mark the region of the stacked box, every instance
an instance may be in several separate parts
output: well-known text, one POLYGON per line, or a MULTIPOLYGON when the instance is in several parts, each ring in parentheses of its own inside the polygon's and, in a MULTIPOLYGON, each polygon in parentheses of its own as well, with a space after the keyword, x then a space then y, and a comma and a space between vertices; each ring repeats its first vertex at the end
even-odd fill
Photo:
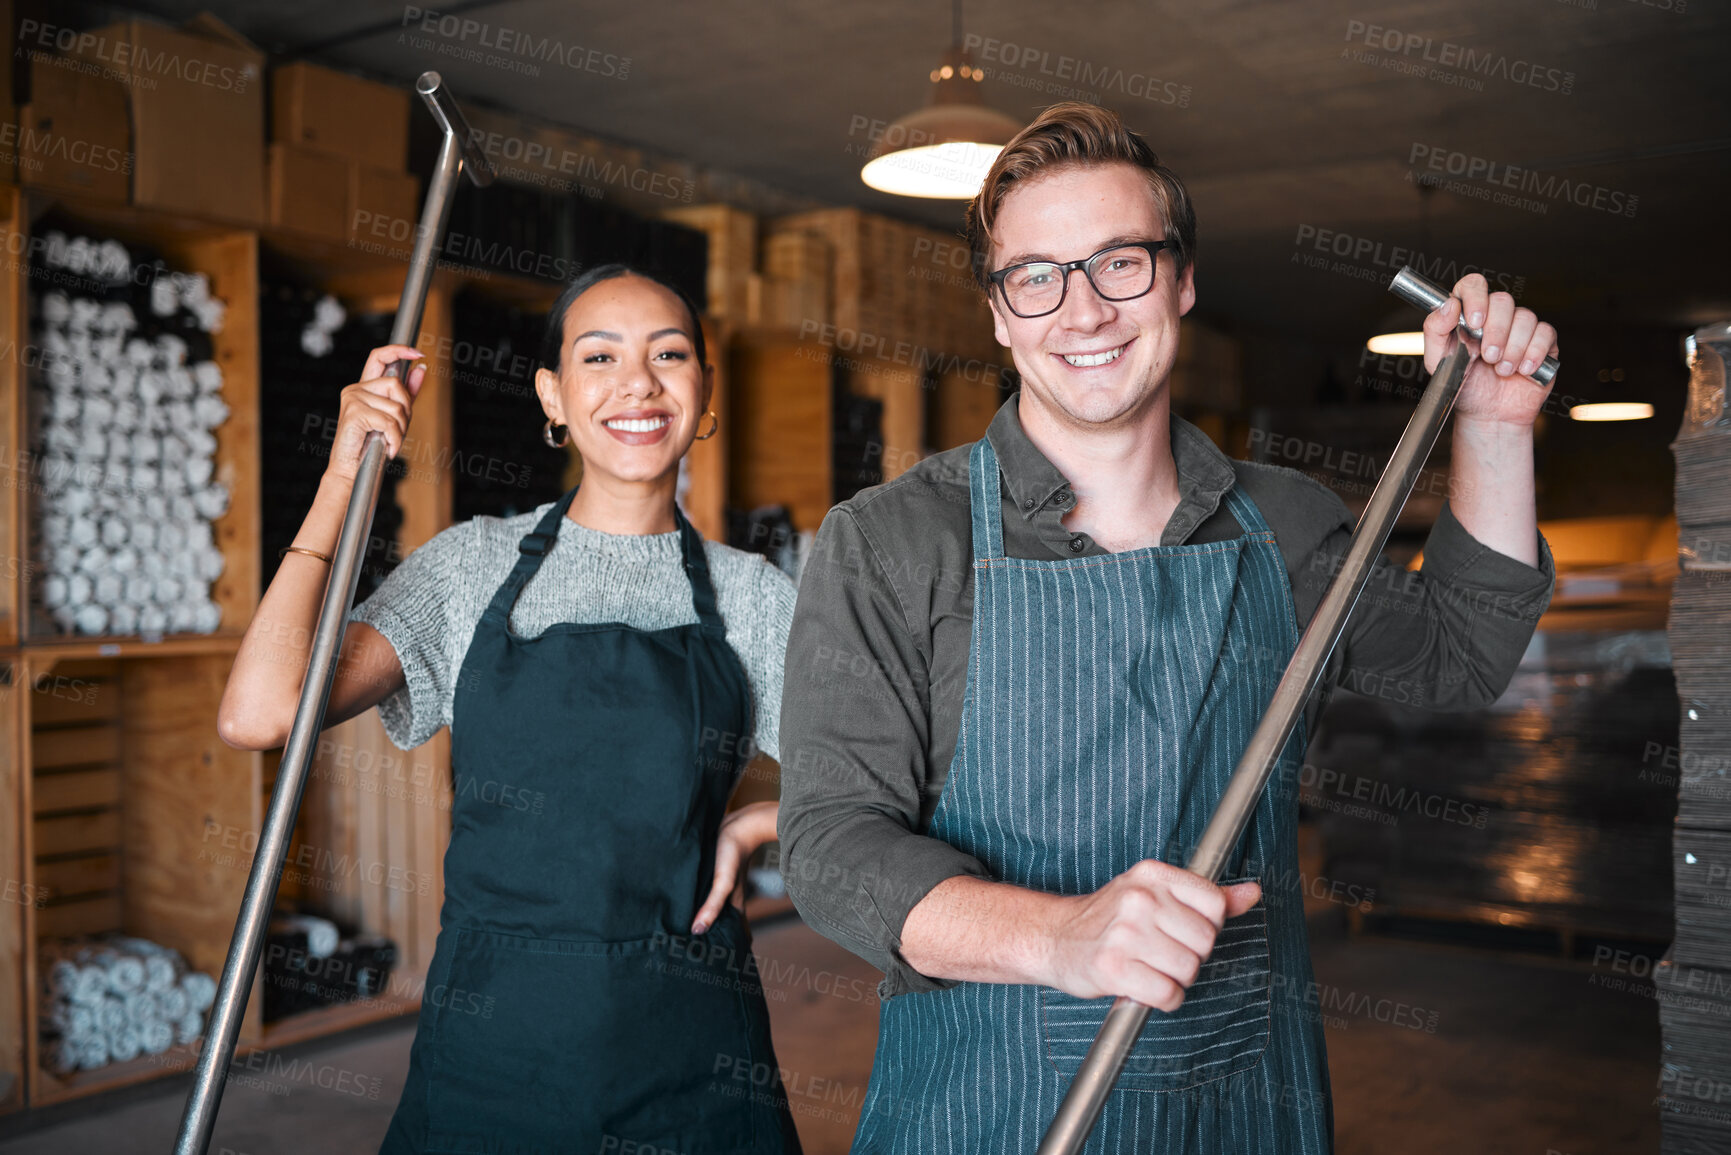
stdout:
POLYGON ((274 69, 272 81, 268 195, 270 224, 302 234, 406 255, 411 246, 419 208, 419 180, 407 170, 410 99, 409 87, 384 85, 303 61, 274 69))
POLYGON ((1684 344, 1692 378, 1684 423, 1674 444, 1680 572, 1674 588, 1669 629, 1681 709, 1680 734, 1676 752, 1678 811, 1673 848, 1676 894, 1676 936, 1666 972, 1670 992, 1707 992, 1688 999, 1668 998, 1666 981, 1659 984, 1665 1057, 1661 1078, 1662 1150, 1670 1155, 1731 1149, 1731 1036, 1727 1029, 1731 987, 1731 704, 1731 410, 1726 397, 1726 368, 1731 359, 1731 322, 1699 328, 1684 344))

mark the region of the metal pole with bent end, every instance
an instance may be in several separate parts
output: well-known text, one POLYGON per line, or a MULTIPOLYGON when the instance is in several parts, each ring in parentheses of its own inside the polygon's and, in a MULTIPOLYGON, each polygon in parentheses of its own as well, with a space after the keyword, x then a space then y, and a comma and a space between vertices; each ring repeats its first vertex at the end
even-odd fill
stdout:
MULTIPOLYGON (((357 586, 363 549, 369 535, 386 459, 383 435, 369 431, 334 555, 292 728, 288 737, 204 1039, 193 1086, 184 1109, 175 1150, 176 1155, 205 1155, 208 1145, 281 876, 310 761, 323 720, 336 669, 336 660, 357 586)), ((421 74, 415 86, 444 135, 427 191, 390 340, 395 345, 412 345, 417 338, 440 242, 461 174, 483 188, 494 176, 489 162, 474 144, 467 123, 436 71, 421 74)), ((398 361, 388 370, 400 380, 405 379, 411 364, 398 361)))
MULTIPOLYGON (((1473 356, 1462 338, 1482 339, 1482 332, 1465 325, 1464 311, 1453 346, 1436 368, 1354 532, 1341 567, 1304 632, 1287 667, 1186 868, 1210 882, 1217 882, 1242 834, 1361 593, 1453 405, 1473 356)), ((1088 1138, 1152 1009, 1122 996, 1116 999, 1038 1148, 1038 1155, 1079 1155, 1088 1138)), ((1407 266, 1396 276, 1389 290, 1428 314, 1451 296, 1407 266)), ((1557 359, 1548 357, 1531 376, 1547 386, 1557 373, 1557 359)))

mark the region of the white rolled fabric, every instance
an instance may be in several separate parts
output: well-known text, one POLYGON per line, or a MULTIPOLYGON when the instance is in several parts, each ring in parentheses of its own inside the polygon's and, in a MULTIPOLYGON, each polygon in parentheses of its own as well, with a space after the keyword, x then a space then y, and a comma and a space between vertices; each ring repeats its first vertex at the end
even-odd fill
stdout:
POLYGON ((163 633, 167 626, 167 615, 161 607, 156 605, 147 605, 139 608, 138 619, 138 632, 143 635, 157 635, 163 633))
POLYGON ((95 1008, 88 1004, 69 1002, 62 1002, 57 1005, 62 1015, 62 1033, 72 1037, 87 1038, 99 1032, 98 1017, 95 1008))
POLYGON ((219 483, 205 486, 192 495, 196 512, 207 521, 219 518, 227 512, 229 501, 229 493, 227 488, 219 483))
POLYGON ((78 421, 82 405, 79 396, 73 392, 57 392, 48 394, 48 414, 53 420, 65 424, 70 424, 78 421))
POLYGON ((45 969, 44 980, 50 996, 62 1000, 70 999, 78 981, 79 971, 77 964, 69 958, 55 958, 45 969))
POLYGON ((158 540, 159 528, 157 524, 149 520, 147 513, 141 512, 137 520, 133 521, 131 533, 133 543, 140 551, 147 551, 155 548, 158 540))
POLYGON ((172 1023, 184 1018, 191 1010, 190 998, 171 976, 168 987, 156 993, 159 1010, 163 1021, 172 1023))
POLYGON ((230 414, 230 408, 219 396, 212 394, 198 396, 194 404, 195 417, 204 428, 214 428, 224 423, 230 414))
POLYGON ((71 606, 63 606, 50 611, 49 616, 61 633, 72 633, 76 627, 76 612, 71 606))
POLYGON ((168 619, 168 631, 179 633, 192 631, 196 620, 196 612, 194 606, 183 601, 167 607, 168 619))
POLYGON ((223 382, 221 367, 215 361, 207 360, 194 365, 191 371, 199 393, 215 393, 219 391, 223 382))
POLYGON ((80 296, 70 299, 70 314, 66 323, 71 327, 88 329, 97 322, 101 312, 101 303, 94 299, 80 296))
POLYGON ((131 455, 132 449, 130 432, 140 426, 143 416, 142 409, 137 401, 129 397, 117 396, 114 401, 113 423, 115 427, 111 436, 122 438, 122 445, 112 451, 118 455, 131 455))
POLYGON ((138 632, 139 611, 134 604, 124 602, 113 606, 110 610, 110 629, 117 634, 130 634, 138 632))
POLYGON ((55 391, 66 392, 74 390, 78 383, 76 368, 68 358, 55 358, 47 362, 45 369, 50 387, 55 391))
POLYGON ((131 457, 135 463, 155 463, 161 459, 163 444, 163 436, 144 430, 137 430, 131 434, 131 457))
POLYGON ((184 1016, 176 1022, 175 1027, 176 1043, 182 1045, 192 1044, 200 1038, 203 1032, 203 1015, 197 1011, 193 1011, 184 1016))
POLYGON ((131 491, 141 495, 162 488, 162 473, 156 464, 143 463, 132 466, 129 479, 131 491))
POLYGON ((158 526, 158 547, 161 554, 171 556, 185 548, 187 541, 186 521, 174 516, 165 516, 158 526))
POLYGON ((77 572, 70 575, 68 579, 68 593, 65 605, 74 610, 90 602, 93 594, 93 581, 87 573, 77 572))
MULTIPOLYGON (((184 372, 185 359, 188 347, 184 339, 172 333, 164 333, 157 336, 154 346, 158 363, 171 372, 178 369, 184 372)), ((190 375, 186 382, 190 387, 190 375)))
POLYGON ((182 599, 185 587, 181 577, 170 574, 166 574, 156 580, 153 600, 155 604, 167 610, 182 599))
POLYGON ((99 535, 101 544, 111 550, 118 549, 126 544, 129 536, 129 526, 119 517, 109 517, 103 519, 100 525, 99 535))
MULTIPOLYGON (((52 547, 49 552, 49 569, 54 573, 70 577, 77 569, 77 563, 82 553, 75 547, 67 544, 52 547)), ((70 594, 67 601, 70 602, 70 594)))
POLYGON ((106 995, 94 1008, 96 1014, 98 1028, 105 1035, 118 1031, 126 1025, 127 1020, 123 1000, 113 995, 106 995))
POLYGON ((100 538, 100 530, 96 521, 85 515, 71 519, 66 539, 69 544, 82 549, 87 549, 97 544, 100 538))
POLYGON ((340 933, 334 923, 316 916, 301 914, 277 916, 271 920, 271 930, 278 933, 287 932, 299 932, 307 935, 307 953, 309 957, 318 958, 329 957, 337 948, 340 942, 340 933))
POLYGON ((70 326, 66 329, 69 352, 81 381, 94 359, 94 337, 88 329, 70 326))
POLYGON ((136 573, 127 578, 123 591, 123 599, 126 604, 133 606, 140 606, 151 601, 154 593, 154 579, 142 573, 136 573))
MULTIPOLYGON (((161 1017, 158 1001, 155 995, 141 986, 138 990, 133 991, 124 996, 123 1003, 126 1016, 129 1023, 141 1023, 153 1020, 161 1017)), ((142 961, 133 956, 135 961, 139 962, 142 971, 142 961)))
POLYGON ((179 303, 179 297, 171 275, 159 267, 150 287, 150 306, 153 313, 159 316, 167 316, 174 313, 179 303))
POLYGON ((138 1057, 141 1051, 140 1035, 136 1024, 129 1023, 119 1031, 109 1035, 105 1039, 110 1056, 114 1062, 126 1062, 138 1057))
POLYGON ((143 990, 145 974, 142 962, 134 956, 110 947, 102 947, 93 953, 93 959, 107 971, 110 991, 122 996, 143 990))
POLYGON ((123 358, 123 354, 117 353, 109 369, 112 378, 114 396, 138 400, 138 385, 140 374, 139 368, 123 358))
POLYGON ((110 1060, 110 1053, 102 1035, 88 1039, 77 1045, 76 1050, 79 1070, 94 1070, 106 1066, 110 1060))
POLYGON ((168 1020, 162 1019, 155 1019, 138 1025, 137 1032, 141 1048, 147 1054, 160 1054, 168 1049, 174 1043, 175 1031, 168 1020))
POLYGON ((183 364, 175 364, 166 370, 167 395, 175 399, 188 400, 198 395, 200 391, 190 370, 183 364))
POLYGON ((42 333, 43 349, 47 359, 58 360, 67 360, 71 358, 72 350, 68 332, 63 328, 48 328, 42 333))
MULTIPOLYGON (((92 393, 86 395, 83 406, 82 418, 86 428, 93 428, 100 436, 114 423, 115 407, 112 398, 102 394, 92 393)), ((105 439, 100 453, 106 453, 107 447, 105 439)))
POLYGON ((152 583, 169 571, 164 558, 163 548, 159 546, 159 550, 140 555, 140 573, 152 583))
POLYGON ((111 609, 121 603, 125 582, 119 574, 109 572, 97 576, 93 584, 93 603, 111 609))
POLYGON ((102 312, 102 324, 108 331, 127 332, 136 328, 136 318, 129 304, 117 301, 104 304, 102 312))
POLYGON ((58 574, 51 574, 44 579, 43 586, 42 600, 45 608, 52 610, 68 605, 68 583, 65 576, 58 574))
POLYGON ((60 545, 69 542, 71 518, 62 513, 50 512, 42 516, 37 524, 43 540, 50 545, 60 545))
POLYGON ((78 632, 87 635, 100 635, 108 632, 109 612, 107 607, 92 603, 79 607, 74 614, 74 621, 78 632))
MULTIPOLYGON (((81 383, 85 394, 114 395, 115 374, 108 366, 98 359, 82 361, 80 365, 81 383)), ((90 352, 93 357, 97 356, 98 350, 92 345, 90 352)))
POLYGON ((79 1048, 70 1039, 62 1038, 48 1041, 42 1050, 44 1066, 53 1074, 63 1078, 75 1072, 80 1067, 79 1048))
POLYGON ((131 531, 134 544, 117 550, 113 553, 110 565, 111 571, 124 579, 137 572, 140 565, 138 547, 143 546, 140 541, 141 531, 153 533, 154 527, 142 521, 133 521, 131 531))
MULTIPOLYGON (((118 283, 127 280, 130 271, 131 257, 127 249, 118 241, 111 239, 105 239, 98 244, 97 272, 105 280, 118 283)), ((130 308, 126 311, 130 318, 130 308)))
POLYGON ((150 343, 139 337, 133 337, 126 342, 125 349, 125 356, 127 361, 140 370, 145 370, 151 367, 155 358, 155 350, 150 343))
POLYGON ((182 976, 180 985, 186 992, 195 1013, 202 1013, 213 1005, 216 992, 216 980, 210 975, 203 972, 189 972, 182 976))
POLYGON ((111 428, 107 436, 108 446, 108 455, 112 458, 119 458, 129 456, 131 447, 131 438, 122 428, 111 428))
POLYGON ((124 492, 131 486, 131 470, 124 459, 109 460, 103 467, 99 488, 113 494, 124 492))
POLYGON ((75 427, 68 423, 53 422, 44 427, 43 435, 45 449, 50 453, 69 456, 77 450, 81 438, 75 427))
POLYGON ((92 512, 95 507, 95 495, 89 488, 77 487, 67 491, 59 507, 66 513, 72 516, 82 516, 92 512))
POLYGON ((196 309, 211 299, 209 278, 205 273, 181 274, 178 285, 181 303, 189 309, 196 309))
POLYGON ((208 599, 198 606, 194 628, 196 632, 203 634, 213 633, 221 626, 222 612, 220 606, 208 599))
POLYGON ((145 367, 138 370, 136 374, 136 393, 150 420, 154 421, 160 415, 154 410, 164 395, 167 383, 166 376, 159 371, 145 367))
POLYGON ((153 522, 159 523, 167 518, 167 496, 160 493, 148 493, 143 495, 143 503, 144 517, 153 522))
POLYGON ((334 348, 334 342, 329 332, 319 328, 315 325, 307 325, 300 333, 300 344, 302 351, 308 356, 314 358, 322 358, 330 354, 334 348))
POLYGON ((226 303, 214 297, 202 305, 193 310, 201 329, 212 334, 220 333, 223 327, 226 310, 226 303))
POLYGON ((184 468, 189 490, 196 491, 204 487, 212 478, 215 466, 209 457, 196 456, 187 459, 184 468))
POLYGON ((165 402, 162 407, 166 415, 169 428, 177 434, 181 434, 192 429, 206 426, 199 420, 192 404, 188 400, 176 399, 165 402))
MULTIPOLYGON (((101 546, 97 545, 83 551, 80 555, 78 565, 78 572, 88 575, 92 580, 110 569, 111 554, 101 546)), ((94 591, 90 598, 85 600, 94 600, 94 591)))
POLYGON ((69 298, 62 292, 52 291, 43 295, 40 299, 42 319, 51 325, 60 326, 66 324, 71 315, 71 306, 69 298))
POLYGON ((200 428, 194 428, 186 433, 183 438, 185 444, 189 452, 193 454, 209 456, 214 454, 218 446, 216 437, 206 429, 200 428))
POLYGON ((94 243, 88 238, 81 236, 71 239, 66 248, 63 260, 64 265, 69 271, 82 276, 90 275, 94 271, 96 258, 96 249, 94 243))
POLYGON ((346 313, 341 304, 334 296, 326 294, 315 304, 313 320, 318 327, 332 333, 340 329, 346 321, 346 313))
POLYGON ((213 546, 199 550, 197 576, 205 583, 216 581, 226 569, 226 558, 220 549, 213 546))

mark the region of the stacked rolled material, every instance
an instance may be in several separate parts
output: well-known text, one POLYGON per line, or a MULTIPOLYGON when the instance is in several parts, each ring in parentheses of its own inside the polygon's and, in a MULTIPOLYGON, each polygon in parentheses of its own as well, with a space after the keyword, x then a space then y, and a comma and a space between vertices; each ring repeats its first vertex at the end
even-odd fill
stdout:
POLYGON ((1658 981, 1664 1056, 1660 1084, 1663 1153, 1681 1155, 1731 1150, 1731 402, 1726 393, 1727 369, 1731 364, 1731 321, 1702 327, 1684 341, 1691 376, 1686 414, 1674 448, 1680 572, 1674 588, 1669 628, 1681 709, 1680 735, 1667 768, 1677 785, 1678 811, 1673 846, 1676 897, 1675 941, 1658 981))
POLYGON ((190 971, 179 953, 143 938, 109 936, 91 941, 68 940, 44 945, 41 958, 42 994, 40 1020, 43 1066, 60 1077, 166 1051, 173 1045, 194 1043, 203 1033, 205 1017, 215 1000, 216 982, 208 973, 190 971))
POLYGON ((32 272, 30 388, 33 569, 32 594, 38 617, 62 633, 159 635, 170 632, 211 633, 221 624, 221 610, 208 594, 226 564, 210 524, 228 510, 229 488, 215 474, 216 430, 229 416, 209 334, 220 330, 224 309, 203 274, 178 274, 117 244, 50 231, 32 272))

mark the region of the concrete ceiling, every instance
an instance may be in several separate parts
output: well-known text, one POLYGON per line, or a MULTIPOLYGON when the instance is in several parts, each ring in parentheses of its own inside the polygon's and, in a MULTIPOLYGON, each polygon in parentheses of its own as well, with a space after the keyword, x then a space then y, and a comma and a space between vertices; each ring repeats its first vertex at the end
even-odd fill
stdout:
MULTIPOLYGON (((963 14, 990 104, 1024 120, 1071 88, 1119 111, 1191 185, 1200 217, 1199 307, 1205 314, 1260 331, 1356 341, 1391 311, 1383 286, 1396 245, 1504 272, 1535 308, 1582 324, 1607 315, 1680 327, 1731 314, 1726 205, 1731 186, 1731 12, 1707 0, 1452 0, 1448 4, 1335 0, 1112 0, 1084 5, 977 0, 963 14), (1430 194, 1423 224, 1415 176, 1432 154, 1449 164, 1494 163, 1496 179, 1530 180, 1522 192, 1472 178, 1430 194), (1526 198, 1524 206, 1491 199, 1504 191, 1526 198)), ((943 3, 882 0, 872 5, 755 0, 607 3, 530 0, 425 7, 474 25, 454 35, 420 33, 421 9, 392 0, 319 0, 291 5, 250 0, 167 0, 150 6, 168 20, 208 7, 264 47, 404 82, 436 66, 459 94, 763 181, 788 192, 953 228, 961 218, 957 202, 913 202, 871 192, 857 179, 865 123, 892 120, 927 101, 927 73, 950 40, 951 12, 943 3), (499 48, 504 29, 593 51, 577 68, 499 48)))

